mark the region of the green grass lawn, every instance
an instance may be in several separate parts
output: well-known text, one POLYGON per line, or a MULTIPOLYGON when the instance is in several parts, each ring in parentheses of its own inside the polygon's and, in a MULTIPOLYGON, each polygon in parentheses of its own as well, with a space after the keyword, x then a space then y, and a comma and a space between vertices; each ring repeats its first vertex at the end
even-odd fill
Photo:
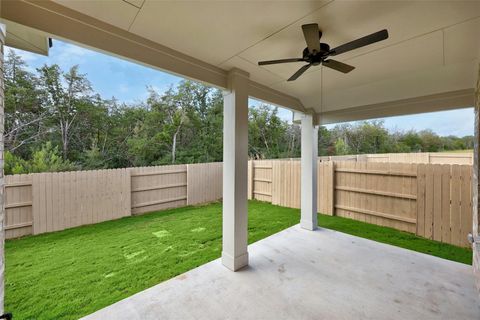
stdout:
POLYGON ((455 261, 467 264, 472 264, 472 250, 469 248, 462 248, 452 245, 426 239, 413 234, 386 227, 379 226, 350 219, 335 216, 319 215, 319 225, 326 228, 339 231, 360 237, 412 250, 455 261))
MULTIPOLYGON (((217 203, 204 206, 181 208, 81 227, 53 233, 6 241, 6 310, 13 313, 15 319, 76 319, 161 282, 219 257, 221 252, 221 204, 217 203)), ((470 264, 472 251, 423 239, 410 234, 387 228, 375 226, 353 220, 320 215, 319 222, 322 226, 340 231, 470 264)), ((253 200, 249 204, 249 244, 296 224, 299 220, 299 210, 275 206, 253 200)))

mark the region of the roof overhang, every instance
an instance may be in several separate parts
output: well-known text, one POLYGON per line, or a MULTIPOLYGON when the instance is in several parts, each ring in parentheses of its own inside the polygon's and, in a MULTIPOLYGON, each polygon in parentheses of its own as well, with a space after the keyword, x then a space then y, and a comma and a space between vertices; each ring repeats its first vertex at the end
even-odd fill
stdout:
MULTIPOLYGON (((223 89, 227 89, 227 71, 215 66, 139 36, 65 7, 51 1, 1 1, 1 18, 9 25, 22 25, 29 29, 35 29, 37 34, 46 37, 50 36, 76 43, 78 45, 109 54, 183 77, 202 82, 223 89)), ((297 111, 304 111, 301 101, 294 97, 251 80, 250 83, 251 90, 250 96, 256 99, 297 111)))
POLYGON ((44 55, 48 55, 49 51, 50 43, 50 39, 44 33, 17 23, 11 22, 6 22, 6 45, 15 48, 39 54, 44 55))
POLYGON ((249 73, 251 97, 296 111, 315 113, 319 123, 330 123, 436 111, 473 106, 473 93, 480 55, 480 1, 347 2, 343 1, 237 2, 196 1, 190 2, 139 0, 83 1, 37 1, 27 0, 9 1, 1 0, 1 18, 9 24, 14 23, 35 31, 42 38, 55 37, 181 76, 226 89, 228 71, 236 67, 249 73), (388 40, 342 55, 338 59, 358 67, 353 72, 346 75, 321 67, 312 68, 295 82, 285 81, 300 65, 294 64, 259 67, 256 61, 297 56, 299 49, 305 47, 300 25, 312 22, 319 23, 324 35, 321 40, 333 45, 343 43, 386 27, 391 35, 388 40))
POLYGON ((317 124, 321 125, 344 122, 388 117, 395 116, 399 116, 407 114, 415 114, 463 108, 473 107, 475 102, 474 93, 474 89, 465 89, 456 91, 405 99, 382 103, 367 105, 351 108, 333 111, 329 111, 319 114, 317 124))

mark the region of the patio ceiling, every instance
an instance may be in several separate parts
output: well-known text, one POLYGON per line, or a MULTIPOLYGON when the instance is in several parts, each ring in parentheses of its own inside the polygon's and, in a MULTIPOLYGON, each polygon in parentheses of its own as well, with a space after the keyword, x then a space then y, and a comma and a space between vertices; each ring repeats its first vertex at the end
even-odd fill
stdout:
POLYGON ((223 88, 227 87, 226 72, 234 67, 250 73, 251 96, 299 111, 311 109, 320 115, 320 122, 327 123, 473 106, 475 78, 480 56, 480 1, 420 1, 414 2, 392 1, 251 1, 247 2, 122 0, 102 1, 3 1, 1 16, 5 19, 21 23, 58 37, 67 39, 177 74, 209 83, 223 88), (257 61, 299 56, 305 45, 300 26, 306 23, 318 23, 323 32, 322 42, 335 46, 385 28, 389 31, 390 39, 335 57, 356 67, 352 73, 344 74, 326 68, 314 67, 295 82, 286 81, 303 63, 296 63, 258 67, 257 61), (105 34, 117 37, 119 42, 105 41, 105 34), (120 48, 122 43, 132 49, 120 48))

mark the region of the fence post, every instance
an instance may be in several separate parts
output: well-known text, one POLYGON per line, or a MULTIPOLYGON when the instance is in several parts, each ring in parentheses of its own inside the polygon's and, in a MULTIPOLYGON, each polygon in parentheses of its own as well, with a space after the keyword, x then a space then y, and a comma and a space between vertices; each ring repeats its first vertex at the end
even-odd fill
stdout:
POLYGON ((126 186, 126 190, 128 190, 128 194, 126 196, 126 200, 127 210, 128 216, 132 216, 132 183, 131 170, 132 169, 128 168, 126 170, 125 182, 124 182, 126 186))
POLYGON ((335 215, 335 163, 336 162, 332 161, 329 166, 330 168, 329 172, 330 174, 329 178, 330 178, 329 184, 330 186, 329 190, 330 194, 330 199, 329 214, 333 216, 335 215))
POLYGON ((416 181, 417 185, 417 199, 416 222, 416 235, 424 237, 425 235, 425 205, 426 189, 425 191, 426 185, 426 164, 419 163, 416 168, 417 170, 417 177, 416 181))
POLYGON ((190 185, 189 180, 190 174, 189 174, 190 169, 191 169, 189 164, 186 164, 186 198, 186 202, 187 206, 190 205, 190 198, 191 200, 190 193, 190 185))
POLYGON ((248 171, 249 169, 248 176, 249 176, 248 183, 248 199, 254 199, 254 185, 253 181, 254 177, 254 162, 253 160, 249 160, 248 163, 248 171))

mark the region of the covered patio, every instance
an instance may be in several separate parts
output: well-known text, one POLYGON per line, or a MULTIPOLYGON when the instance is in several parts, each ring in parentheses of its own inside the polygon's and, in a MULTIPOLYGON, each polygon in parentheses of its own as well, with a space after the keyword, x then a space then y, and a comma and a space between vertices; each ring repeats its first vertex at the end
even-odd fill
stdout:
MULTIPOLYGON (((223 246, 222 259, 203 266, 100 311, 90 318, 285 318, 439 318, 474 319, 479 313, 478 294, 475 290, 472 269, 462 265, 322 229, 317 230, 317 180, 318 126, 325 124, 476 106, 473 225, 474 271, 478 271, 478 171, 479 115, 480 1, 401 2, 290 1, 232 2, 199 1, 187 2, 140 0, 93 1, 16 1, 0 0, 0 15, 3 25, 1 43, 48 55, 48 37, 55 37, 224 89, 223 246), (302 128, 301 227, 293 227, 247 248, 247 222, 248 97, 293 110, 302 128), (338 59, 357 68, 347 75, 316 64, 295 81, 287 81, 303 64, 299 63, 259 66, 258 61, 299 56, 306 46, 301 25, 317 23, 323 34, 322 41, 336 46, 383 29, 388 30, 388 39, 341 55, 338 59)), ((0 307, 3 307, 3 287, 0 291, 0 307)), ((3 258, 0 269, 3 280, 3 258)))
POLYGON ((222 266, 220 260, 216 260, 160 284, 85 317, 86 320, 105 319, 327 319, 477 319, 480 312, 480 305, 472 280, 471 268, 466 265, 322 228, 309 232, 296 225, 249 246, 249 266, 235 273, 230 272, 222 266))

